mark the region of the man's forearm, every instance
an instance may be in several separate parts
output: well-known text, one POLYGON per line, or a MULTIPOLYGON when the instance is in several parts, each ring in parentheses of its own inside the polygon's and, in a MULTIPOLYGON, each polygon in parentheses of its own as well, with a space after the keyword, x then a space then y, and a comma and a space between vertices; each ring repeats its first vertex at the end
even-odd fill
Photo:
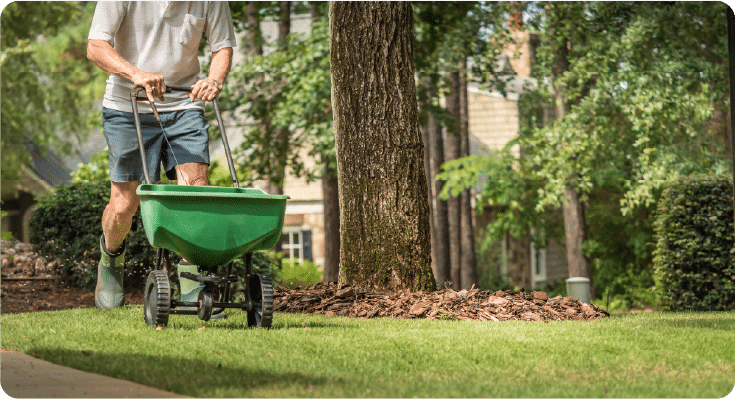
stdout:
POLYGON ((231 68, 233 53, 233 48, 227 47, 219 50, 213 53, 209 74, 209 78, 224 84, 231 68))
POLYGON ((88 41, 87 54, 88 59, 105 71, 122 77, 134 82, 134 75, 140 71, 127 61, 121 57, 107 41, 93 39, 88 41))
POLYGON ((87 58, 103 70, 129 80, 138 86, 145 87, 149 101, 153 102, 155 96, 164 101, 165 84, 163 76, 139 70, 125 59, 121 57, 107 41, 92 39, 88 41, 87 54, 87 58))

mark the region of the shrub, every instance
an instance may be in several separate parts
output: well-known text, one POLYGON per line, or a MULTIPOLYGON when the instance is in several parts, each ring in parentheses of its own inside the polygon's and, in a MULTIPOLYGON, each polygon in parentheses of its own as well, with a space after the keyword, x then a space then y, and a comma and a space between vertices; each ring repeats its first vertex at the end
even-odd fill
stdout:
POLYGON ((300 263, 286 260, 282 262, 282 268, 278 277, 277 280, 278 285, 285 288, 305 287, 309 285, 323 281, 323 270, 313 263, 308 261, 304 261, 300 263))
POLYGON ((658 204, 658 215, 655 223, 656 243, 654 261, 656 289, 662 305, 671 310, 695 310, 699 311, 734 310, 734 189, 732 181, 722 176, 701 176, 687 178, 669 185, 658 204))
MULTIPOLYGON (((6 231, 1 231, 1 236, 3 240, 13 240, 13 237, 12 232, 6 231)), ((4 211, 0 211, 0 218, 5 218, 8 216, 8 212, 4 211)))
MULTIPOLYGON (((55 190, 54 194, 40 197, 39 202, 32 216, 30 226, 30 239, 40 253, 48 257, 54 257, 59 259, 64 272, 62 279, 67 282, 83 288, 92 289, 96 280, 96 269, 100 256, 100 237, 102 233, 101 220, 104 209, 109 201, 110 189, 110 181, 89 181, 63 186, 58 186, 55 190)), ((138 212, 134 218, 131 233, 127 236, 126 267, 126 288, 142 286, 146 272, 154 262, 155 252, 148 244, 138 212)))

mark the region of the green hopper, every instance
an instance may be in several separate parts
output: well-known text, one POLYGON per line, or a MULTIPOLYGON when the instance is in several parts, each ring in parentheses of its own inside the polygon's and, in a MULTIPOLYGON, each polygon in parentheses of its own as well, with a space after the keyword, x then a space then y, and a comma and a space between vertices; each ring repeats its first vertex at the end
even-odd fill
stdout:
POLYGON ((268 195, 259 189, 227 187, 204 187, 143 184, 138 187, 137 193, 141 198, 141 212, 147 238, 153 247, 169 249, 202 268, 210 269, 225 265, 240 255, 260 250, 268 250, 274 246, 280 237, 283 225, 287 196, 281 195, 268 195))

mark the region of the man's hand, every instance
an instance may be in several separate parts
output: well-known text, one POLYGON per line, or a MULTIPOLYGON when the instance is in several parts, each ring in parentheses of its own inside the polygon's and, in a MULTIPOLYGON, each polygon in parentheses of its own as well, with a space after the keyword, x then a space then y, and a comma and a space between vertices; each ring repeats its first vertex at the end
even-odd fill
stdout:
POLYGON ((221 82, 216 83, 213 79, 207 79, 205 80, 198 80, 192 87, 192 92, 188 94, 191 101, 198 99, 205 101, 213 101, 220 93, 221 82))
POLYGON ((163 76, 141 71, 133 75, 133 83, 137 86, 145 88, 147 97, 150 102, 154 102, 154 97, 158 98, 162 101, 164 101, 164 94, 166 89, 163 76))
POLYGON ((88 39, 87 58, 103 70, 114 74, 131 81, 136 85, 145 88, 148 99, 152 103, 156 96, 163 101, 164 99, 165 88, 163 76, 157 75, 139 70, 119 55, 114 49, 111 44, 104 40, 88 39))

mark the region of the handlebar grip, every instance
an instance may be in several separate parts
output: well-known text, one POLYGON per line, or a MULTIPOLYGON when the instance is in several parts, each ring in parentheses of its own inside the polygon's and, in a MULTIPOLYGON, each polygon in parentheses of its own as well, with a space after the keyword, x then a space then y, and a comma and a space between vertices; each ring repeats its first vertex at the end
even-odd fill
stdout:
MULTIPOLYGON (((166 93, 171 93, 174 91, 189 92, 189 93, 193 92, 191 87, 179 86, 166 86, 166 93)), ((136 94, 136 100, 139 101, 148 101, 147 97, 142 97, 138 95, 138 92, 143 91, 144 91, 143 87, 137 86, 136 85, 136 89, 132 92, 136 94)))
POLYGON ((192 92, 192 88, 191 87, 175 86, 166 86, 166 93, 170 93, 173 91, 175 91, 192 92))

